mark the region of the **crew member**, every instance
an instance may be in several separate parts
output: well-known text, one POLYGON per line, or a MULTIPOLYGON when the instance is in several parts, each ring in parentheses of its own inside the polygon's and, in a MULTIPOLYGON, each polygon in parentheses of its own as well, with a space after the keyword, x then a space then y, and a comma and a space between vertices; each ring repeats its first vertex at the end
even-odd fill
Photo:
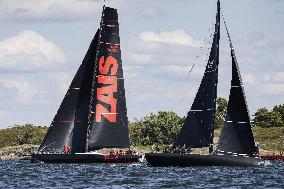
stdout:
POLYGON ((71 147, 70 147, 66 145, 64 145, 63 150, 64 153, 70 153, 71 151, 71 147))

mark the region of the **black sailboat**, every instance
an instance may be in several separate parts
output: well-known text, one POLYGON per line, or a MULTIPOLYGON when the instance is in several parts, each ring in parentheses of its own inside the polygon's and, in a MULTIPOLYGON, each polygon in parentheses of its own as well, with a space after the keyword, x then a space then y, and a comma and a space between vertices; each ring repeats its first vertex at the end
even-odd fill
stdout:
POLYGON ((217 89, 218 77, 219 53, 220 25, 220 2, 218 0, 217 5, 217 11, 214 37, 208 62, 199 88, 197 94, 185 120, 185 122, 179 134, 174 142, 174 148, 184 148, 176 154, 176 152, 154 153, 146 153, 145 157, 149 164, 153 166, 245 166, 254 165, 262 160, 257 157, 257 148, 255 144, 251 127, 250 120, 242 83, 236 57, 228 31, 226 26, 227 32, 230 42, 232 61, 232 76, 230 93, 226 117, 216 151, 213 151, 214 124, 216 108, 217 89), (199 148, 204 147, 209 147, 209 154, 200 154, 186 153, 184 149, 199 148))
POLYGON ((66 163, 115 162, 119 163, 138 162, 139 155, 132 154, 130 150, 127 113, 121 55, 118 17, 117 10, 104 6, 100 26, 93 39, 81 65, 78 70, 58 110, 46 135, 39 148, 38 152, 32 155, 32 162, 42 161, 43 162, 66 163), (128 148, 129 150, 125 153, 116 153, 104 154, 90 151, 102 149, 103 148, 128 148))

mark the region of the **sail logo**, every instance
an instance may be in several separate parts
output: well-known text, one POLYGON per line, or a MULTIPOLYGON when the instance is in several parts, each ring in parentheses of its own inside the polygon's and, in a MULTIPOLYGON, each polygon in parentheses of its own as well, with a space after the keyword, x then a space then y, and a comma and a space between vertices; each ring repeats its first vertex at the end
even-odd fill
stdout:
POLYGON ((109 44, 109 48, 108 46, 107 49, 109 52, 119 52, 120 46, 119 44, 109 44))
POLYGON ((101 122, 103 117, 109 121, 110 122, 115 123, 116 121, 116 117, 117 113, 116 110, 117 104, 117 100, 114 96, 114 93, 118 92, 117 91, 117 79, 118 63, 116 59, 112 56, 108 56, 106 59, 103 55, 99 60, 99 72, 97 82, 102 86, 97 88, 97 92, 96 117, 96 122, 101 122), (102 103, 99 102, 102 102, 111 108, 107 109, 102 103))

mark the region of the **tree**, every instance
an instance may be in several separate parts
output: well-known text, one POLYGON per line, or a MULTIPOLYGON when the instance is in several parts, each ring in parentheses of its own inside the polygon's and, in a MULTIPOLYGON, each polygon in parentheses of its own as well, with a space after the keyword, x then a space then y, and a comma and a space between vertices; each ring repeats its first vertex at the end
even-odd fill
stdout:
POLYGON ((255 112, 253 120, 253 125, 256 126, 266 128, 275 127, 279 127, 283 126, 283 122, 281 114, 277 109, 276 111, 277 107, 274 111, 269 111, 268 109, 264 108, 260 108, 255 112))
POLYGON ((281 117, 282 122, 284 123, 284 104, 280 105, 278 105, 274 106, 272 111, 279 114, 281 117))
POLYGON ((0 147, 11 146, 15 146, 25 144, 40 144, 47 131, 48 127, 34 126, 33 124, 29 124, 19 125, 15 125, 6 129, 0 129, 0 147))
POLYGON ((217 105, 215 119, 215 128, 221 128, 224 122, 224 121, 226 114, 228 103, 228 102, 225 98, 219 97, 217 100, 217 105))
POLYGON ((27 124, 21 127, 22 132, 18 139, 19 146, 20 145, 27 144, 32 144, 34 136, 35 136, 34 126, 31 124, 27 124))
POLYGON ((172 112, 165 111, 161 111, 156 114, 152 113, 148 116, 146 116, 142 119, 140 121, 136 120, 135 122, 131 122, 129 125, 131 144, 134 145, 144 145, 163 144, 165 145, 172 144, 173 140, 179 131, 184 121, 184 119, 178 116, 176 113, 172 112))

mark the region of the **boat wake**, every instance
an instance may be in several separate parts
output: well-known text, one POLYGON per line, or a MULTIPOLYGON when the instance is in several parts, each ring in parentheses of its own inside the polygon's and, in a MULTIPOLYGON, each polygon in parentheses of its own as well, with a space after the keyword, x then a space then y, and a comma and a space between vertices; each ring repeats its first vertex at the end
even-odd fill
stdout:
POLYGON ((258 161, 257 165, 261 165, 268 166, 272 165, 271 161, 267 160, 259 162, 258 161))
POLYGON ((145 154, 143 154, 142 154, 140 159, 139 157, 139 162, 143 163, 145 158, 145 154))
POLYGON ((128 167, 138 166, 142 165, 139 163, 131 163, 133 164, 129 164, 128 167))

